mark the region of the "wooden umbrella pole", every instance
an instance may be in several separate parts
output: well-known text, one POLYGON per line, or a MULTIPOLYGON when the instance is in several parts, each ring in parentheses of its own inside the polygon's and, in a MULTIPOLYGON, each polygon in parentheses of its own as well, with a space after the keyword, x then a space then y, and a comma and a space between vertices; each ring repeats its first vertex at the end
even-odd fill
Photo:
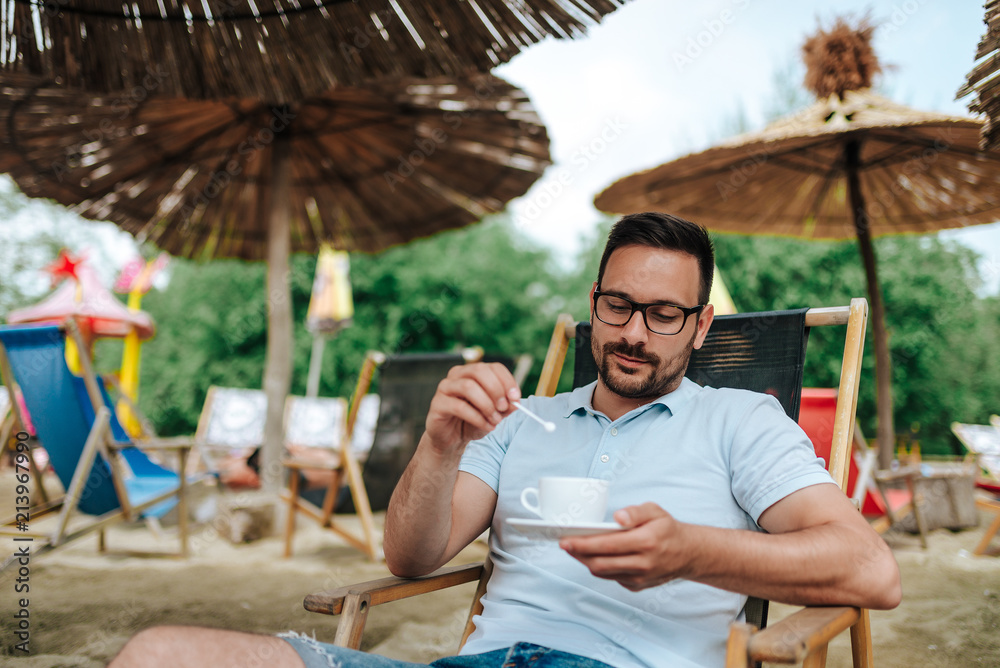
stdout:
POLYGON ((268 325, 266 362, 263 386, 267 399, 267 408, 263 443, 260 460, 261 487, 264 492, 278 494, 282 485, 282 469, 281 465, 284 430, 283 418, 285 400, 290 390, 292 366, 292 320, 289 272, 290 240, 290 142, 288 137, 277 133, 271 147, 272 156, 271 195, 268 210, 267 289, 268 325))
POLYGON ((322 368, 322 361, 325 347, 327 340, 327 336, 321 332, 314 333, 307 383, 306 397, 314 397, 318 396, 318 392, 322 368))
POLYGON ((879 464, 882 469, 890 467, 894 452, 894 423, 892 397, 892 380, 891 359, 882 298, 877 275, 876 260, 872 243, 869 220, 859 180, 860 158, 860 140, 851 138, 845 145, 845 164, 848 194, 859 248, 867 278, 869 299, 871 304, 871 318, 875 351, 876 368, 877 434, 879 464))

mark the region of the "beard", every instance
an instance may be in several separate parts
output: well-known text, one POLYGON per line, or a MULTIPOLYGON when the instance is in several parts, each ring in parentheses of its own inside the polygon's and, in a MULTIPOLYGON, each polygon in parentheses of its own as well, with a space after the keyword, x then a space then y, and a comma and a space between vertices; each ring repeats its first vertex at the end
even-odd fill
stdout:
POLYGON ((592 352, 597 366, 600 379, 611 392, 619 396, 630 399, 656 399, 676 389, 683 377, 693 350, 693 335, 677 356, 665 361, 658 356, 645 350, 644 346, 633 346, 622 341, 618 341, 601 344, 593 336, 591 342, 592 352), (622 367, 614 361, 614 353, 645 362, 647 366, 637 369, 622 367))

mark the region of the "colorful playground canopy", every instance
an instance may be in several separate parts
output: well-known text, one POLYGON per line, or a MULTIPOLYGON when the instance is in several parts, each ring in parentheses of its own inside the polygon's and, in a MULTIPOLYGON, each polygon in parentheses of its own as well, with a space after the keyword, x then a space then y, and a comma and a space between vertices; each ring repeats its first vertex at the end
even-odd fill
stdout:
POLYGON ((60 323, 73 317, 88 337, 104 337, 123 338, 134 328, 141 339, 149 339, 155 333, 155 323, 150 315, 142 311, 132 311, 102 285, 95 271, 87 265, 80 265, 75 268, 75 279, 66 280, 50 295, 37 304, 10 312, 6 318, 9 324, 32 323, 60 323))

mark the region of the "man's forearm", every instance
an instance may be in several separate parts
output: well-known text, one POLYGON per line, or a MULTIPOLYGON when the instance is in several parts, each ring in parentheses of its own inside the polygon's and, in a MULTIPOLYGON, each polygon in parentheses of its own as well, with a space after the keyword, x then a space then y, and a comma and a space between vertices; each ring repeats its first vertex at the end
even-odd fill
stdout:
POLYGON ((388 567, 394 574, 408 576, 419 575, 433 570, 445 561, 452 529, 452 503, 460 458, 460 452, 443 455, 427 445, 425 434, 394 491, 387 510, 384 543, 384 550, 388 567))
POLYGON ((881 540, 874 540, 852 527, 830 523, 784 534, 771 534, 689 525, 697 555, 691 562, 687 578, 717 587, 775 601, 803 605, 854 605, 878 609, 891 608, 898 604, 898 590, 888 584, 898 581, 898 573, 890 549, 881 540))

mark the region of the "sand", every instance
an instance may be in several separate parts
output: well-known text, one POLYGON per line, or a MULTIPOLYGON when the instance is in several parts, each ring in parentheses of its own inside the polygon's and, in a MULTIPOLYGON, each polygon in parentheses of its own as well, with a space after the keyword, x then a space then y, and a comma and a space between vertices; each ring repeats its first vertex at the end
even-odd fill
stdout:
MULTIPOLYGON (((384 564, 370 562, 331 533, 304 519, 299 521, 294 558, 282 559, 282 540, 275 536, 236 546, 204 523, 193 528, 192 555, 188 560, 99 554, 94 534, 31 560, 28 593, 16 593, 17 573, 9 570, 0 575, 0 664, 30 668, 94 668, 105 665, 133 633, 155 624, 194 624, 270 634, 292 629, 332 642, 338 618, 306 612, 301 605, 304 594, 387 575, 384 564), (15 649, 18 599, 28 598, 30 637, 28 655, 15 649)), ((954 533, 942 528, 931 533, 926 552, 912 535, 890 533, 887 537, 903 572, 904 601, 895 611, 872 613, 875 660, 879 666, 1000 666, 1000 558, 970 556, 981 535, 982 527, 954 533)), ((372 609, 363 648, 386 656, 426 662, 455 651, 473 589, 470 585, 372 609)), ((167 524, 160 539, 142 524, 117 524, 108 534, 108 546, 119 549, 175 549, 175 528, 167 524)), ((850 666, 847 638, 838 638, 831 647, 828 666, 850 666)), ((482 559, 486 547, 477 541, 454 560, 454 564, 482 559)), ((0 487, 2 509, 14 505, 5 481, 0 487)), ((772 619, 788 614, 788 607, 772 605, 772 619)), ((0 543, 6 556, 12 543, 0 543)), ((199 489, 201 500, 212 492, 199 489)), ((1 473, 4 479, 12 476, 9 468, 1 473)))

